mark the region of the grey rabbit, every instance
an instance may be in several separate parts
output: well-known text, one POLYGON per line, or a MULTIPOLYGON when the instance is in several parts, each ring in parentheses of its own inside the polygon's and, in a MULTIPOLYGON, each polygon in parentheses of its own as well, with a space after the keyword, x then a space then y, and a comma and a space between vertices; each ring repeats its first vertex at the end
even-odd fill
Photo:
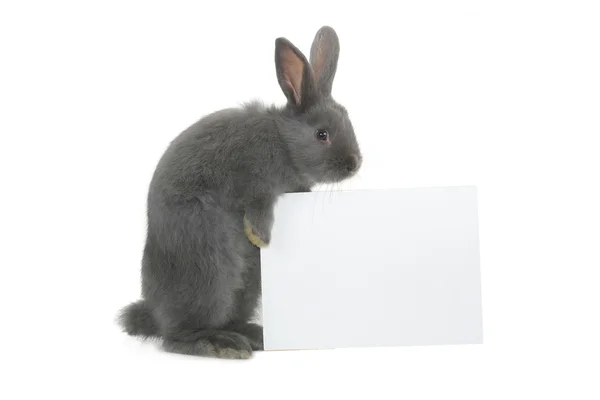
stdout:
POLYGON ((265 106, 255 101, 236 108, 220 110, 204 116, 172 140, 159 161, 151 180, 147 200, 147 231, 141 266, 142 299, 123 308, 118 315, 119 324, 128 335, 162 339, 162 349, 168 352, 211 357, 241 359, 251 358, 254 350, 263 350, 262 326, 251 322, 261 293, 260 248, 270 245, 274 206, 279 197, 286 193, 310 191, 316 183, 340 182, 355 175, 362 163, 362 156, 347 110, 333 99, 331 92, 339 56, 339 39, 333 28, 324 25, 316 34, 310 50, 310 61, 285 37, 275 39, 275 66, 278 82, 287 99, 284 106, 265 106))

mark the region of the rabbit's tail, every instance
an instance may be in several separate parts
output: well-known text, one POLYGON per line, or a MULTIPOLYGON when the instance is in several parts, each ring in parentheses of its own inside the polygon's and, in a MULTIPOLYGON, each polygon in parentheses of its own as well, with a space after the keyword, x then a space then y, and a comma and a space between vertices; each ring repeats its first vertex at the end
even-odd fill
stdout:
POLYGON ((158 327, 150 309, 145 301, 140 300, 126 306, 122 309, 118 318, 118 323, 127 334, 134 336, 150 337, 158 335, 159 331, 158 327))

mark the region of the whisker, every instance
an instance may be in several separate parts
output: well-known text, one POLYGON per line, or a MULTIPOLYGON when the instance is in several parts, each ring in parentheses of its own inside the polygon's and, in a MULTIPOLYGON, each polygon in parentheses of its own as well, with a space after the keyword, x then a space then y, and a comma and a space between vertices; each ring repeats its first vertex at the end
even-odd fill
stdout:
POLYGON ((317 197, 321 196, 320 191, 323 185, 323 183, 321 183, 315 191, 315 197, 313 201, 313 207, 312 220, 314 225, 314 219, 317 200, 317 197))

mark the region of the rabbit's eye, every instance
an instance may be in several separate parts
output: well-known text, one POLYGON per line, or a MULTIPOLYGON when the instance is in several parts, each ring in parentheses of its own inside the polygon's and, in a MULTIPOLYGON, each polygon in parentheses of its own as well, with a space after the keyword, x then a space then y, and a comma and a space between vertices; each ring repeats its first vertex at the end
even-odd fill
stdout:
POLYGON ((318 129, 316 132, 316 136, 318 140, 325 141, 327 141, 329 137, 329 135, 327 131, 322 129, 318 129))

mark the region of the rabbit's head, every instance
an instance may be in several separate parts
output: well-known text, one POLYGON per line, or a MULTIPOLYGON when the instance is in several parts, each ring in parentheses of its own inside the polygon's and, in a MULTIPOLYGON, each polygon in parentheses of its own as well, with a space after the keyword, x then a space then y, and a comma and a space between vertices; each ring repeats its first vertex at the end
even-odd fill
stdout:
POLYGON ((275 62, 278 81, 288 101, 284 109, 281 133, 288 148, 295 167, 303 176, 313 182, 336 182, 352 177, 362 165, 362 155, 347 110, 333 99, 331 94, 333 81, 336 72, 340 46, 337 34, 331 27, 323 26, 317 33, 311 46, 310 63, 299 49, 285 38, 276 38, 275 49, 275 62))

